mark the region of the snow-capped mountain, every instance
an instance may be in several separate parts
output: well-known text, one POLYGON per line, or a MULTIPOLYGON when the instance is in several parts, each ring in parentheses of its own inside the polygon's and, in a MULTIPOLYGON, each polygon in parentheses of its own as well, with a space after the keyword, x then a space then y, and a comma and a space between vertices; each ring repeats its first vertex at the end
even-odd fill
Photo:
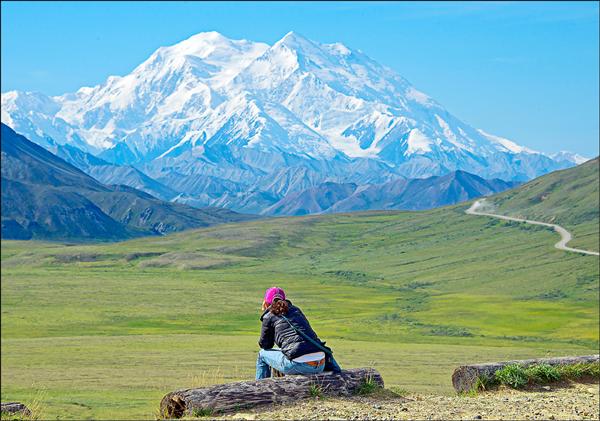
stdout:
POLYGON ((283 195, 328 181, 339 183, 376 184, 404 177, 427 177, 462 169, 489 179, 526 180, 553 170, 573 165, 584 158, 567 153, 551 156, 522 147, 511 141, 474 128, 458 119, 391 69, 376 62, 363 53, 340 44, 319 44, 292 32, 271 46, 245 40, 231 40, 216 32, 199 33, 173 46, 160 48, 125 77, 111 76, 102 85, 81 88, 77 92, 51 97, 38 93, 12 91, 2 94, 2 121, 41 146, 70 145, 117 165, 133 165, 166 186, 182 194, 181 199, 192 202, 211 193, 197 190, 210 184, 215 196, 210 200, 222 199, 223 192, 246 199, 252 194, 283 195))
POLYGON ((589 160, 589 158, 584 157, 578 154, 567 151, 561 151, 550 155, 553 160, 560 162, 561 161, 571 163, 575 163, 577 166, 589 160))

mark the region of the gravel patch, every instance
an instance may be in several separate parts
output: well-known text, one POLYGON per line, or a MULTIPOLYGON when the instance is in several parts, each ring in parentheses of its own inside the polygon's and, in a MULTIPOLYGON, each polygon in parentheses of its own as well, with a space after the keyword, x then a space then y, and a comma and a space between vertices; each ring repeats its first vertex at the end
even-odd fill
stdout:
POLYGON ((565 385, 540 387, 534 390, 520 391, 505 388, 491 392, 483 392, 473 396, 445 396, 408 394, 404 396, 387 394, 383 396, 340 399, 327 398, 323 400, 316 399, 292 405, 267 407, 257 411, 240 413, 223 417, 228 419, 285 420, 295 419, 312 420, 404 420, 408 419, 441 420, 592 420, 600 420, 599 407, 599 385, 595 383, 575 383, 565 385))

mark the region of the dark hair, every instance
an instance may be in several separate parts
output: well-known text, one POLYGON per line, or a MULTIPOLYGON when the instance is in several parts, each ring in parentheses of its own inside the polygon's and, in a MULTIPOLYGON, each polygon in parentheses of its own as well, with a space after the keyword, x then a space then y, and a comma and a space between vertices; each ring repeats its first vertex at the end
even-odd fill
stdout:
POLYGON ((287 313, 288 309, 289 309, 288 302, 285 300, 275 299, 270 307, 270 312, 274 314, 275 315, 281 315, 287 313))

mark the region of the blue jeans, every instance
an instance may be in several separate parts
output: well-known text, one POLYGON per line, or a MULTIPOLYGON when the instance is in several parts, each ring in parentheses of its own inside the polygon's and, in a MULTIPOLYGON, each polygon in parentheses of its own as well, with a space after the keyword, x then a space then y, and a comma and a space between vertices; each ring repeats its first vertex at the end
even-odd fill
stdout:
POLYGON ((271 376, 271 367, 272 367, 286 375, 291 374, 317 374, 323 372, 325 364, 324 363, 316 367, 305 363, 290 361, 280 350, 272 349, 265 350, 261 349, 259 352, 256 365, 256 381, 271 376))

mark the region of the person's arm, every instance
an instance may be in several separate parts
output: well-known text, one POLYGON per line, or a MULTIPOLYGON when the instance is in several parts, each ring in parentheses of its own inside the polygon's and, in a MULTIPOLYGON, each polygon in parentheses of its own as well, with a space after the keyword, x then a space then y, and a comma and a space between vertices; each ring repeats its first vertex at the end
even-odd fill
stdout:
POLYGON ((274 330, 273 326, 271 322, 273 317, 263 317, 261 329, 261 333, 260 338, 258 342, 260 348, 265 349, 269 349, 273 348, 274 344, 274 330))

